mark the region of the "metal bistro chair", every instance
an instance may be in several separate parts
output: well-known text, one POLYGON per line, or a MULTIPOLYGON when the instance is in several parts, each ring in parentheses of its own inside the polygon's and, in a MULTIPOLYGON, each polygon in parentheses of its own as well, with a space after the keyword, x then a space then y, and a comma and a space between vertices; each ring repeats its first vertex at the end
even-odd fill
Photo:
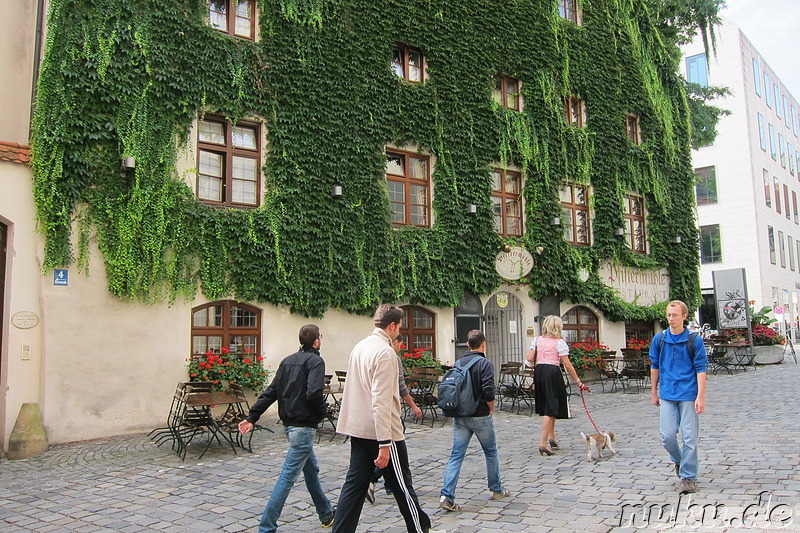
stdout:
POLYGON ((426 410, 430 413, 432 428, 437 417, 438 402, 438 398, 435 393, 436 386, 442 373, 441 368, 417 367, 412 367, 409 377, 406 380, 409 392, 422 413, 420 424, 424 422, 426 410))
POLYGON ((231 440, 235 440, 240 447, 247 450, 252 453, 252 448, 251 444, 254 432, 264 430, 274 433, 272 429, 257 423, 253 425, 253 428, 248 435, 247 446, 244 445, 244 437, 239 433, 238 426, 239 422, 245 419, 249 413, 250 405, 242 385, 237 383, 228 383, 227 387, 230 394, 234 394, 239 402, 229 406, 218 422, 219 426, 231 436, 231 440))
POLYGON ((601 353, 601 358, 599 366, 599 375, 602 391, 605 392, 605 384, 611 382, 611 392, 615 392, 618 383, 621 386, 624 392, 625 387, 625 383, 622 377, 619 369, 619 365, 621 362, 616 356, 616 351, 605 351, 601 353))
POLYGON ((498 394, 497 394, 501 411, 506 399, 510 398, 512 412, 519 399, 520 391, 520 373, 522 366, 522 362, 506 362, 501 364, 499 373, 498 394))
POLYGON ((535 368, 525 368, 523 369, 519 379, 519 385, 517 400, 517 404, 518 414, 521 410, 523 401, 530 409, 529 416, 532 416, 535 408, 535 395, 534 374, 535 368))
POLYGON ((620 374, 622 378, 626 379, 628 384, 634 383, 637 392, 646 387, 650 375, 648 362, 649 358, 638 349, 621 349, 623 356, 623 362, 624 366, 620 374))

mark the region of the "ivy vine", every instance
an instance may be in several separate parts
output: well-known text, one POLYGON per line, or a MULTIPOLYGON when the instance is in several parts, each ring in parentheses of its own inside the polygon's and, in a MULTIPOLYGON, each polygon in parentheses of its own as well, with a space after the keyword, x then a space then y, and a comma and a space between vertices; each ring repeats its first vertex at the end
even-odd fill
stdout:
POLYGON ((522 280, 534 299, 557 293, 563 300, 591 303, 612 320, 655 319, 661 308, 625 303, 597 278, 599 264, 607 259, 647 269, 667 268, 671 277, 671 297, 699 302, 698 257, 693 210, 689 114, 684 85, 677 73, 675 40, 668 39, 646 0, 584 0, 580 27, 559 18, 556 1, 414 0, 380 3, 363 0, 259 0, 259 41, 253 42, 222 34, 208 26, 208 3, 202 0, 61 1, 50 3, 49 24, 34 121, 34 190, 40 227, 46 238, 45 270, 75 262, 72 227, 77 227, 78 265, 88 269, 87 247, 94 237, 101 251, 109 290, 119 298, 146 301, 194 297, 198 289, 211 300, 226 297, 286 306, 299 313, 317 317, 332 308, 366 314, 380 301, 401 301, 439 307, 458 305, 466 291, 487 295, 499 286, 493 259, 505 242, 543 250, 531 275, 522 280), (221 209, 200 203, 176 168, 179 157, 195 157, 186 151, 193 120, 208 112, 236 119, 257 119, 265 125, 269 147, 265 154, 266 192, 257 210, 221 209), (434 227, 392 229, 384 173, 386 144, 416 146, 437 157, 433 183, 434 227), (512 164, 524 170, 525 234, 519 239, 500 239, 493 229, 491 168, 512 164), (557 188, 565 180, 593 186, 593 245, 571 247, 547 220, 561 215, 557 188), (650 254, 632 254, 612 232, 622 225, 622 200, 631 191, 646 197, 650 254), (429 77, 422 85, 402 82, 390 70, 395 41, 420 48, 426 57, 429 77), (521 113, 502 109, 492 99, 495 75, 520 78, 525 106, 521 113), (587 104, 587 127, 576 130, 564 122, 560 103, 567 94, 581 97, 587 104), (641 116, 644 144, 634 147, 625 136, 624 113, 641 116), (130 155, 137 160, 133 172, 122 170, 121 161, 130 155), (581 267, 593 273, 585 284, 576 279, 581 267), (334 184, 345 188, 342 197, 330 197, 334 184), (479 205, 477 214, 466 213, 467 204, 479 205))

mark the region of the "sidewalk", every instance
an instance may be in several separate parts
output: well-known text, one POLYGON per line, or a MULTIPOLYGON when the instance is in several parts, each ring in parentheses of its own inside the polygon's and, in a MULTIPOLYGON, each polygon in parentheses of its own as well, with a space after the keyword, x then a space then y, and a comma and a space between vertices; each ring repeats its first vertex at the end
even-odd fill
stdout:
MULTIPOLYGON (((433 528, 451 533, 661 531, 800 531, 800 427, 796 410, 800 393, 800 366, 792 362, 734 374, 709 375, 706 412, 701 418, 699 493, 679 499, 674 472, 658 436, 657 408, 650 404, 650 393, 599 393, 600 386, 586 398, 597 425, 617 433, 617 455, 590 465, 579 432, 593 431, 578 396, 571 399, 573 420, 558 421, 557 430, 561 447, 553 457, 540 457, 537 451, 541 419, 499 411, 495 416, 504 485, 513 495, 493 502, 487 493, 483 455, 474 438, 464 463, 455 499, 464 510, 448 513, 438 509, 439 490, 452 441, 452 428, 442 417, 433 426, 408 423, 407 439, 414 484, 424 509, 432 516, 433 528)), ((279 427, 269 423, 278 433, 259 432, 253 439, 254 454, 213 445, 201 462, 196 461, 199 451, 190 449, 183 464, 167 446, 157 448, 142 434, 56 446, 37 458, 20 461, 0 460, 0 531, 11 533, 35 531, 126 532, 256 531, 257 523, 283 461, 286 445, 279 427)), ((330 431, 324 433, 317 449, 323 486, 335 504, 347 468, 349 447, 340 435, 330 442, 330 431)), ((280 532, 322 531, 302 481, 298 482, 286 502, 280 532)), ((359 532, 402 533, 406 531, 393 499, 380 490, 375 505, 365 504, 359 532)))

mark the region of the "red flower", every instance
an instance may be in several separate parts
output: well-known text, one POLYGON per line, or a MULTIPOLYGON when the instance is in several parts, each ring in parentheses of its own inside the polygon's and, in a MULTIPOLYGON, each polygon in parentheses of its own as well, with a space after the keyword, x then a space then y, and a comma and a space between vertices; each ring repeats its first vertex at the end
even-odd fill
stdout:
POLYGON ((249 353, 251 350, 249 348, 245 348, 245 353, 249 353))
POLYGON ((220 372, 221 373, 226 373, 226 370, 225 369, 221 369, 220 372))
POLYGON ((222 347, 221 349, 221 353, 224 355, 225 355, 229 354, 230 350, 226 347, 222 347))
POLYGON ((196 373, 192 373, 191 372, 190 377, 195 378, 193 377, 197 377, 197 374, 196 373))
POLYGON ((407 346, 405 344, 401 344, 400 349, 405 350, 407 349, 407 346))
POLYGON ((205 355, 210 357, 211 356, 213 355, 213 352, 210 350, 206 352, 205 355))
POLYGON ((251 365, 251 359, 248 358, 243 360, 244 363, 249 365, 250 363, 251 365))
POLYGON ((250 375, 249 373, 245 373, 244 375, 245 377, 249 377, 250 375))
POLYGON ((260 356, 258 356, 257 359, 258 362, 263 361, 264 358, 260 356))

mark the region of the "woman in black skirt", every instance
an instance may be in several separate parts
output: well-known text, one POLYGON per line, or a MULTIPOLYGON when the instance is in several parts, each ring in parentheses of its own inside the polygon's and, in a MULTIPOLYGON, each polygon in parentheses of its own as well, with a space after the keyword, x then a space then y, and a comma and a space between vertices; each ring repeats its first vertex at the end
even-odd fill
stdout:
POLYGON ((555 419, 568 418, 567 394, 559 364, 563 363, 569 374, 581 390, 589 390, 580 380, 568 357, 569 347, 562 337, 563 322, 559 316, 546 316, 542 324, 542 335, 534 338, 527 359, 527 366, 534 366, 535 408, 537 414, 544 417, 539 448, 540 455, 554 455, 553 449, 558 447, 555 432, 555 419))

